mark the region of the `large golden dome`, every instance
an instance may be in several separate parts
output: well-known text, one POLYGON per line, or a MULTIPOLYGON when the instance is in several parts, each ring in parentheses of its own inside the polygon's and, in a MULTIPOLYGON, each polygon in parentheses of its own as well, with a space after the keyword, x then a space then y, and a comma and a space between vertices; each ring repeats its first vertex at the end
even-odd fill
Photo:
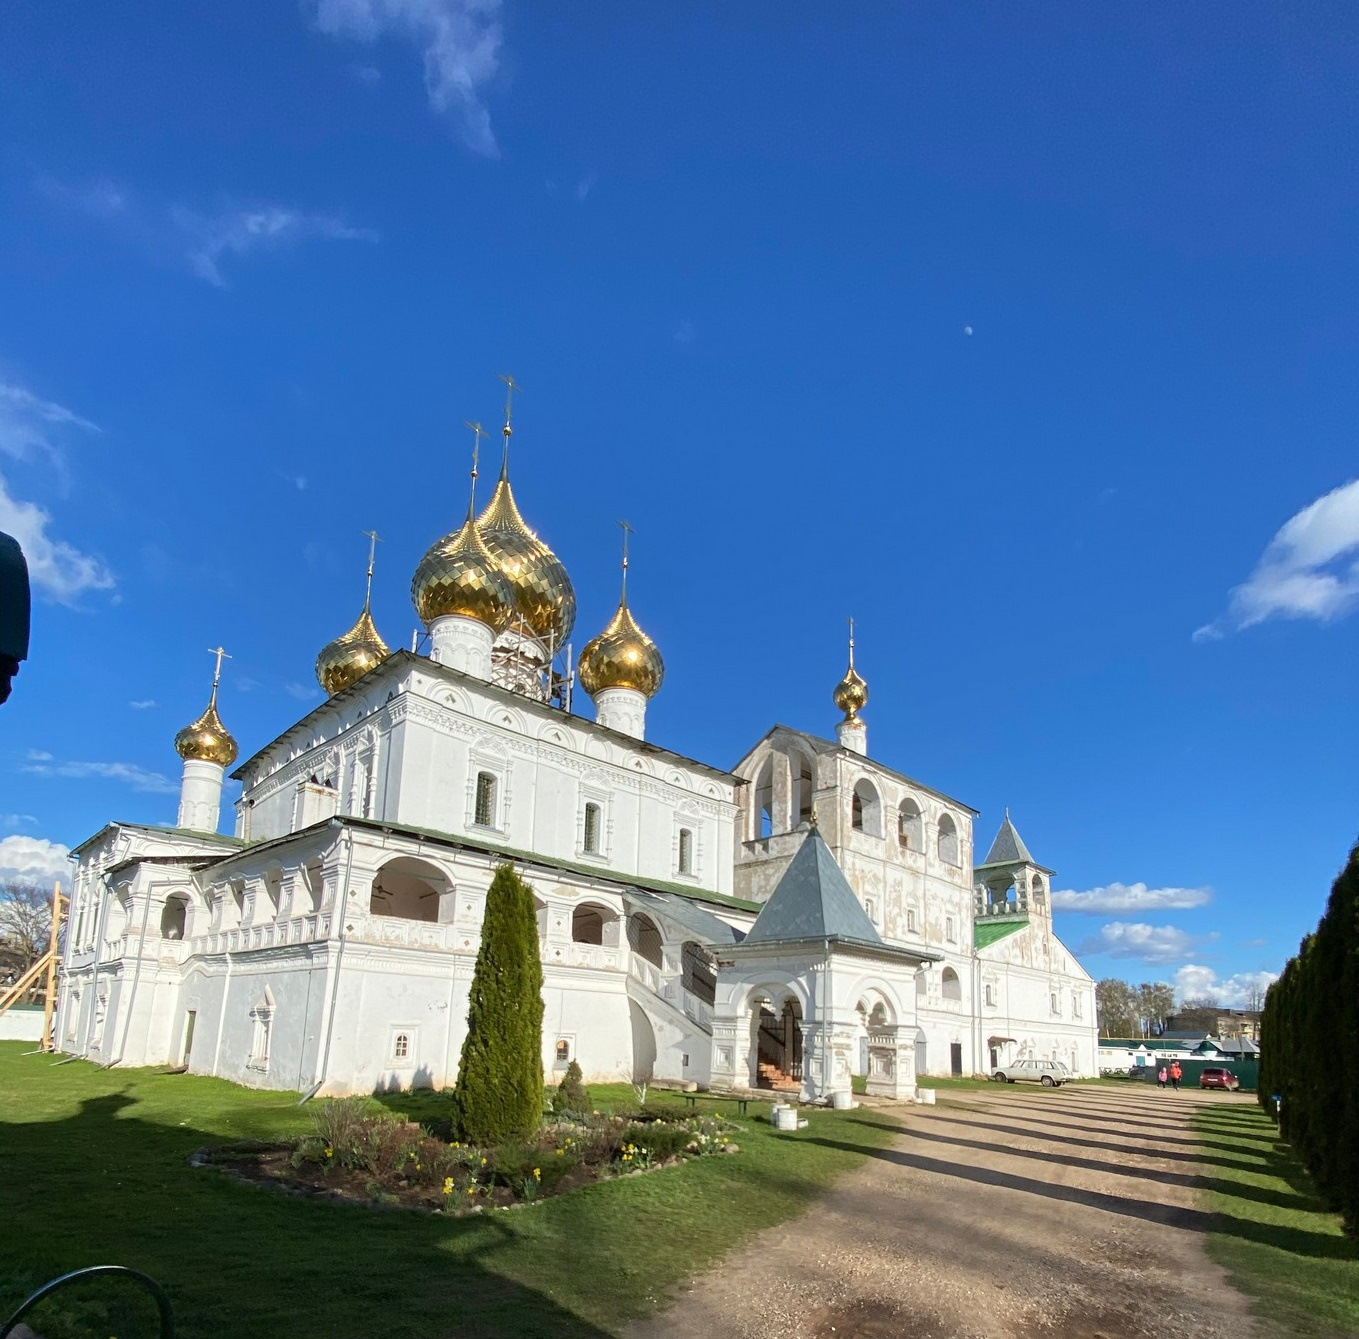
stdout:
POLYGON ((468 519, 460 529, 436 542, 422 558, 412 581, 412 598, 421 620, 428 626, 441 617, 460 616, 482 622, 498 634, 507 627, 516 610, 515 592, 481 537, 469 507, 468 519))
POLYGON ((616 688, 635 690, 650 698, 659 690, 664 676, 664 663, 656 644, 640 628, 632 616, 624 596, 612 619, 605 629, 585 646, 579 658, 579 679, 588 694, 594 697, 604 690, 616 688))
POLYGON ((846 720, 854 720, 861 709, 865 706, 869 695, 866 683, 855 669, 851 660, 849 667, 845 675, 834 690, 833 699, 837 708, 844 712, 846 720))
POLYGON ((390 655, 390 650, 379 634, 371 617, 369 605, 366 601, 361 615, 350 630, 327 644, 318 655, 316 662, 316 675, 323 689, 331 696, 338 694, 378 665, 390 655))
POLYGON ((228 767, 238 756, 238 744, 223 725, 217 711, 217 687, 214 683, 208 706, 199 718, 179 731, 174 740, 175 749, 183 759, 205 761, 228 767))
POLYGON ((476 523, 477 531, 511 589, 515 609, 531 633, 555 649, 563 647, 576 621, 576 596, 565 566, 525 523, 517 507, 506 472, 502 473, 492 497, 476 523))

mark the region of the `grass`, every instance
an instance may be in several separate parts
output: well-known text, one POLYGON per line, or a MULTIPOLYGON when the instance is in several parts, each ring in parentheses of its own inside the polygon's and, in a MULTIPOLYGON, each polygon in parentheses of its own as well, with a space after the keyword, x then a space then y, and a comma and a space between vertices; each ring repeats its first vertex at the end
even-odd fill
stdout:
MULTIPOLYGON (((244 1090, 222 1081, 146 1070, 101 1070, 85 1062, 24 1055, 25 1043, 0 1043, 0 1220, 11 1225, 0 1260, 0 1319, 30 1290, 63 1271, 95 1263, 118 1263, 145 1270, 168 1289, 184 1339, 254 1339, 265 1333, 319 1339, 380 1328, 387 1338, 452 1336, 572 1339, 613 1334, 628 1320, 664 1304, 677 1285, 759 1230, 796 1215, 833 1181, 891 1138, 896 1122, 875 1110, 811 1112, 809 1129, 800 1135, 775 1134, 763 1118, 738 1119, 734 1103, 704 1102, 703 1109, 739 1120, 741 1153, 596 1185, 522 1210, 457 1219, 311 1202, 190 1168, 185 1160, 196 1147, 234 1140, 287 1138, 310 1127, 293 1094, 244 1090)), ((383 1099, 419 1120, 442 1114, 442 1101, 429 1093, 383 1099)), ((636 1108, 631 1089, 591 1087, 601 1106, 636 1108)), ((683 1108, 679 1097, 652 1092, 647 1109, 683 1108)))
POLYGON ((1343 1236, 1337 1216, 1326 1212, 1306 1175, 1271 1121, 1256 1105, 1205 1106, 1194 1116, 1194 1127, 1204 1146, 1203 1160, 1212 1170, 1214 1189, 1203 1191, 1207 1208, 1222 1216, 1224 1230, 1211 1232, 1207 1242, 1211 1256, 1227 1270, 1234 1286, 1255 1300, 1257 1311, 1274 1332, 1295 1339, 1334 1339, 1359 1333, 1359 1244, 1343 1236))

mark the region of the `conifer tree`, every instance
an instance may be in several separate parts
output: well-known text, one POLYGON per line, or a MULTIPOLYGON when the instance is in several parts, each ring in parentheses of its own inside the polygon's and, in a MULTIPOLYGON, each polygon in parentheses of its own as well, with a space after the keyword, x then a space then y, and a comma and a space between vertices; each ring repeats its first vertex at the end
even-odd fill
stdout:
POLYGON ((498 867, 487 895, 481 940, 469 996, 468 1025, 453 1095, 453 1123, 460 1139, 483 1146, 531 1136, 540 1123, 543 1107, 543 1068, 541 1051, 542 975, 534 900, 531 889, 508 864, 498 867))

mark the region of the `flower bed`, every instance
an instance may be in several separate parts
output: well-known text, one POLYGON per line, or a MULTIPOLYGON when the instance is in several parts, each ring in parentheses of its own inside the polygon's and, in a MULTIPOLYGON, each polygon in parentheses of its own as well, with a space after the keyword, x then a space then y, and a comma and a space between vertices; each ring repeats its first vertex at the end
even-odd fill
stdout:
POLYGON ((354 1098, 321 1103, 312 1113, 315 1133, 285 1145, 233 1145, 199 1152, 194 1161, 226 1170, 245 1179, 348 1202, 382 1204, 449 1213, 464 1213, 529 1203, 608 1178, 670 1165, 691 1158, 738 1151, 729 1136, 739 1127, 711 1116, 675 1118, 647 1113, 640 1117, 560 1113, 545 1120, 532 1141, 482 1148, 444 1141, 420 1126, 354 1098))

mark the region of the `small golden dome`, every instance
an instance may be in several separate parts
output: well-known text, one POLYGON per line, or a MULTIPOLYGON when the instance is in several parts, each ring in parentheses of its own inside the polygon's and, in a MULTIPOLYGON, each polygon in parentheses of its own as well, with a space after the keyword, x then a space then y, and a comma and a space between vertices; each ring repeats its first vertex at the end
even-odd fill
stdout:
POLYGON ((659 690, 664 676, 664 663, 656 644, 637 626, 624 597, 607 627, 584 647, 578 663, 580 681, 586 692, 595 698, 601 691, 617 688, 635 690, 650 698, 659 690))
POLYGON ((381 637, 372 621, 369 606, 366 602, 359 618, 349 631, 328 643, 319 654, 316 661, 316 675, 323 689, 331 696, 338 694, 378 665, 390 655, 390 650, 381 637))
POLYGON ((869 695, 866 683, 855 669, 851 661, 846 673, 834 690, 833 699, 837 708, 844 712, 846 720, 854 720, 861 709, 865 706, 869 695))
POLYGON ((477 531, 511 589, 515 609, 533 635, 557 649, 563 647, 576 621, 576 595, 563 563, 526 524, 517 507, 506 472, 502 472, 492 497, 476 523, 477 531))
POLYGON ((515 592, 483 541, 469 511, 469 517, 460 529, 436 542, 422 558, 412 581, 412 598, 421 619, 427 626, 443 616, 460 616, 482 622, 498 634, 508 625, 515 611, 515 592))
POLYGON ((228 767, 238 756, 238 744, 223 725, 217 711, 217 689, 215 683, 208 706, 199 718, 179 731, 174 740, 175 749, 183 759, 206 761, 228 767))

